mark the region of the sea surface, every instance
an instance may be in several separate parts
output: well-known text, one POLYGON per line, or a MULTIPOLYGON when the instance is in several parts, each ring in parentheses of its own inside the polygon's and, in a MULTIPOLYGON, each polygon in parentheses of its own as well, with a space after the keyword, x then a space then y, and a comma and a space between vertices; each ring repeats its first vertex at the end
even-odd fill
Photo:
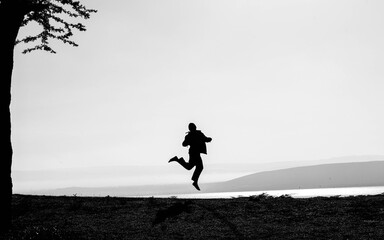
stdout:
POLYGON ((307 189, 278 190, 262 191, 231 192, 207 193, 186 194, 172 195, 158 195, 153 197, 175 197, 179 198, 200 199, 212 199, 219 198, 221 199, 226 198, 247 197, 255 195, 265 194, 278 197, 284 195, 288 195, 294 198, 301 198, 320 197, 318 196, 325 197, 338 196, 343 197, 350 196, 367 195, 371 195, 384 194, 384 186, 377 186, 373 187, 360 187, 338 188, 329 188, 307 189))

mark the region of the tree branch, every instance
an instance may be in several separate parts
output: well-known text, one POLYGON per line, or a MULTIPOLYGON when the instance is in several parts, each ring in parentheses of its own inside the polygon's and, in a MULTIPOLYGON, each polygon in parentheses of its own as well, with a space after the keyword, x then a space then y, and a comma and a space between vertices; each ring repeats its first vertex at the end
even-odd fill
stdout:
POLYGON ((78 1, 72 0, 13 0, 23 4, 23 10, 25 13, 25 17, 22 23, 22 26, 26 26, 31 22, 37 22, 42 28, 41 32, 33 36, 27 36, 15 42, 15 44, 36 42, 41 41, 34 46, 26 49, 22 53, 28 53, 37 50, 42 50, 54 53, 56 52, 49 46, 49 40, 54 39, 73 46, 78 46, 75 42, 69 39, 73 36, 73 30, 83 31, 87 30, 81 22, 71 23, 66 19, 72 19, 79 18, 88 19, 92 13, 96 13, 97 11, 92 9, 88 9, 78 1))

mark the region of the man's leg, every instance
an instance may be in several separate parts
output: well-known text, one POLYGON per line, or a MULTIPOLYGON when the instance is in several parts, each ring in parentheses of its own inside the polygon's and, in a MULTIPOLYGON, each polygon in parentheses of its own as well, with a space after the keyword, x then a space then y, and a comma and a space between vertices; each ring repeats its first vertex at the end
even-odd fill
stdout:
POLYGON ((194 159, 194 162, 196 167, 192 176, 193 184, 193 185, 197 190, 201 190, 200 189, 198 185, 198 180, 200 175, 203 170, 203 165, 202 160, 200 154, 195 154, 192 156, 193 155, 189 156, 194 159))
POLYGON ((195 166, 194 162, 190 160, 191 161, 187 162, 183 159, 185 158, 180 157, 182 158, 173 157, 175 158, 173 158, 170 160, 168 161, 171 162, 175 161, 177 162, 186 169, 189 170, 190 170, 195 166))
POLYGON ((200 156, 197 156, 196 159, 196 167, 193 174, 192 179, 194 182, 198 182, 199 177, 201 173, 203 170, 203 165, 202 160, 200 156))

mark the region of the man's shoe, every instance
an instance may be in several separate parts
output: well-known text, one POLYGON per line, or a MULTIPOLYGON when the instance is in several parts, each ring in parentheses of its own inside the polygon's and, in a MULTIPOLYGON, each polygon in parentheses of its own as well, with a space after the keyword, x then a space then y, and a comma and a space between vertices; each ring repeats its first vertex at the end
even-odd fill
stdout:
POLYGON ((176 155, 175 157, 171 158, 168 162, 169 163, 175 161, 179 160, 178 159, 176 155))
POLYGON ((193 182, 192 184, 196 189, 200 191, 200 189, 197 182, 193 182))

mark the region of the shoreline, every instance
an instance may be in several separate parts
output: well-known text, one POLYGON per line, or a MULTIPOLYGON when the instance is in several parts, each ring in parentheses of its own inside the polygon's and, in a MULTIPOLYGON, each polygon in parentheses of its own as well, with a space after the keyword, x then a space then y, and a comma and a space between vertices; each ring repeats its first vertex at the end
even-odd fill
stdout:
MULTIPOLYGON (((204 192, 204 188, 202 192, 195 191, 195 193, 181 193, 159 194, 148 193, 138 194, 125 194, 126 191, 99 191, 102 193, 96 194, 97 188, 91 192, 83 191, 81 189, 73 188, 73 190, 62 193, 52 193, 55 191, 48 191, 40 193, 33 192, 21 193, 14 193, 16 194, 25 195, 48 196, 66 196, 99 197, 107 197, 105 196, 128 198, 154 197, 159 198, 166 198, 173 197, 189 199, 225 199, 239 197, 239 196, 248 197, 255 195, 265 194, 276 197, 283 195, 288 195, 294 198, 298 198, 325 197, 340 196, 344 197, 348 196, 367 195, 375 195, 384 193, 384 186, 365 186, 363 187, 345 187, 323 188, 294 189, 276 190, 241 191, 229 192, 204 192)), ((112 187, 109 189, 116 189, 112 187)))
POLYGON ((368 187, 362 187, 324 188, 297 189, 277 190, 253 191, 231 192, 205 193, 187 194, 169 195, 159 195, 155 197, 159 197, 163 198, 170 197, 175 197, 189 199, 189 198, 200 199, 222 199, 238 197, 247 197, 264 194, 271 196, 276 197, 287 195, 294 198, 303 198, 326 197, 331 197, 338 196, 343 197, 356 196, 365 195, 363 196, 373 195, 377 195, 384 194, 384 186, 370 186, 368 187))

